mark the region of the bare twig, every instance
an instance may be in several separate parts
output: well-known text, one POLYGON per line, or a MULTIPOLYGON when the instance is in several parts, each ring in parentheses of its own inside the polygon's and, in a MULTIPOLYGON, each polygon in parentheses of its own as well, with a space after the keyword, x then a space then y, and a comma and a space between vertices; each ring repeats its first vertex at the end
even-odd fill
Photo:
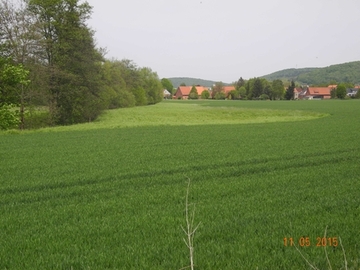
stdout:
POLYGON ((298 248, 295 243, 294 246, 298 252, 302 257, 308 264, 311 268, 315 270, 320 270, 315 266, 313 265, 309 262, 298 248))
POLYGON ((193 248, 194 235, 196 231, 201 223, 200 221, 196 227, 194 227, 195 209, 195 205, 193 205, 192 212, 191 210, 189 214, 189 206, 191 206, 188 201, 190 186, 190 179, 188 179, 188 183, 186 197, 185 211, 186 219, 186 230, 182 225, 181 227, 187 237, 183 239, 186 245, 189 249, 189 253, 190 265, 180 269, 184 269, 189 268, 192 270, 194 269, 194 246, 193 248))
POLYGON ((347 263, 346 255, 345 252, 344 248, 342 244, 341 238, 339 235, 339 240, 343 253, 344 256, 345 270, 348 270, 347 263))
MULTIPOLYGON (((313 265, 307 260, 303 254, 296 245, 295 243, 294 246, 298 252, 310 267, 315 270, 319 270, 317 267, 313 265)), ((344 256, 345 270, 348 270, 348 265, 346 257, 345 250, 342 244, 341 238, 339 235, 339 240, 341 248, 342 248, 343 256, 344 256)), ((324 249, 325 253, 327 262, 329 267, 329 270, 332 270, 332 268, 328 255, 326 247, 326 245, 325 244, 324 249)), ((324 234, 324 238, 326 239, 327 230, 328 226, 326 226, 324 234)), ((291 224, 290 222, 290 226, 291 228, 291 224)))
MULTIPOLYGON (((332 267, 328 257, 327 248, 326 250, 326 246, 325 244, 324 249, 327 261, 329 266, 329 270, 332 270, 332 267)), ((324 234, 324 238, 326 239, 327 227, 329 226, 326 226, 324 234)))

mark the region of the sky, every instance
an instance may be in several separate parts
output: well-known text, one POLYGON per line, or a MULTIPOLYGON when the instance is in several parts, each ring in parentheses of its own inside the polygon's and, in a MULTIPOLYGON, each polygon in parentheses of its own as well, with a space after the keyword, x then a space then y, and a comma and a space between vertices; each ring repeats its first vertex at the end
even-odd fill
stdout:
POLYGON ((230 83, 236 81, 241 77, 245 79, 262 76, 287 68, 321 67, 360 60, 360 35, 359 31, 360 21, 360 0, 252 0, 248 1, 232 0, 86 0, 93 8, 92 16, 87 25, 95 31, 96 46, 108 49, 106 59, 130 59, 140 67, 149 67, 158 74, 160 78, 179 77, 191 77, 230 83))

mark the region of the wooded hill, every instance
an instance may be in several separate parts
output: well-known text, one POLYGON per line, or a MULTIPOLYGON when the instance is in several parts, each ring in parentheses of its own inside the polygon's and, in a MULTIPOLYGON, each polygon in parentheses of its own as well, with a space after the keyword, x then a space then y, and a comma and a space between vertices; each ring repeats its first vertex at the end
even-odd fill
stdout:
POLYGON ((346 63, 334 65, 322 68, 315 68, 287 69, 275 72, 261 77, 271 81, 278 79, 288 81, 295 80, 298 84, 317 85, 325 85, 331 83, 340 83, 338 82, 352 83, 356 84, 360 83, 360 61, 355 61, 346 63))
POLYGON ((207 87, 212 87, 216 82, 217 81, 205 80, 196 78, 182 77, 175 77, 171 78, 168 78, 171 82, 173 85, 175 89, 183 83, 187 85, 185 86, 199 85, 207 87))

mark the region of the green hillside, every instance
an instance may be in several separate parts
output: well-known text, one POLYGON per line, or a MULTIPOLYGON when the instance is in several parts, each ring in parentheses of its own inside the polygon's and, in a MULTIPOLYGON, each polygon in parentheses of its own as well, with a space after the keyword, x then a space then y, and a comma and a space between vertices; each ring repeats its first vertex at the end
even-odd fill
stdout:
POLYGON ((172 83, 175 88, 176 88, 182 84, 183 83, 184 83, 188 86, 195 85, 200 85, 208 87, 212 87, 216 82, 217 81, 205 80, 197 78, 183 77, 174 77, 172 78, 168 78, 172 83))
POLYGON ((262 76, 264 78, 268 80, 273 80, 277 79, 286 80, 293 80, 298 82, 302 84, 315 85, 327 84, 331 82, 347 82, 356 84, 360 82, 360 61, 352 62, 334 65, 322 68, 313 68, 291 69, 287 69, 275 72, 268 75, 262 76))

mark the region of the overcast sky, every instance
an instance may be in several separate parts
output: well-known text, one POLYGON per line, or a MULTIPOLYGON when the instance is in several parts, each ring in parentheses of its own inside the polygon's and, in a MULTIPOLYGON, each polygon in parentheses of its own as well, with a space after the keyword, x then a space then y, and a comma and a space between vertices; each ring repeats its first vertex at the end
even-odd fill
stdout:
POLYGON ((192 77, 227 82, 235 81, 241 76, 245 79, 268 74, 286 68, 320 67, 360 60, 360 0, 251 0, 247 1, 235 0, 87 0, 93 8, 92 19, 87 23, 95 32, 98 47, 106 47, 108 51, 107 58, 132 59, 139 67, 149 67, 161 77, 192 77))

